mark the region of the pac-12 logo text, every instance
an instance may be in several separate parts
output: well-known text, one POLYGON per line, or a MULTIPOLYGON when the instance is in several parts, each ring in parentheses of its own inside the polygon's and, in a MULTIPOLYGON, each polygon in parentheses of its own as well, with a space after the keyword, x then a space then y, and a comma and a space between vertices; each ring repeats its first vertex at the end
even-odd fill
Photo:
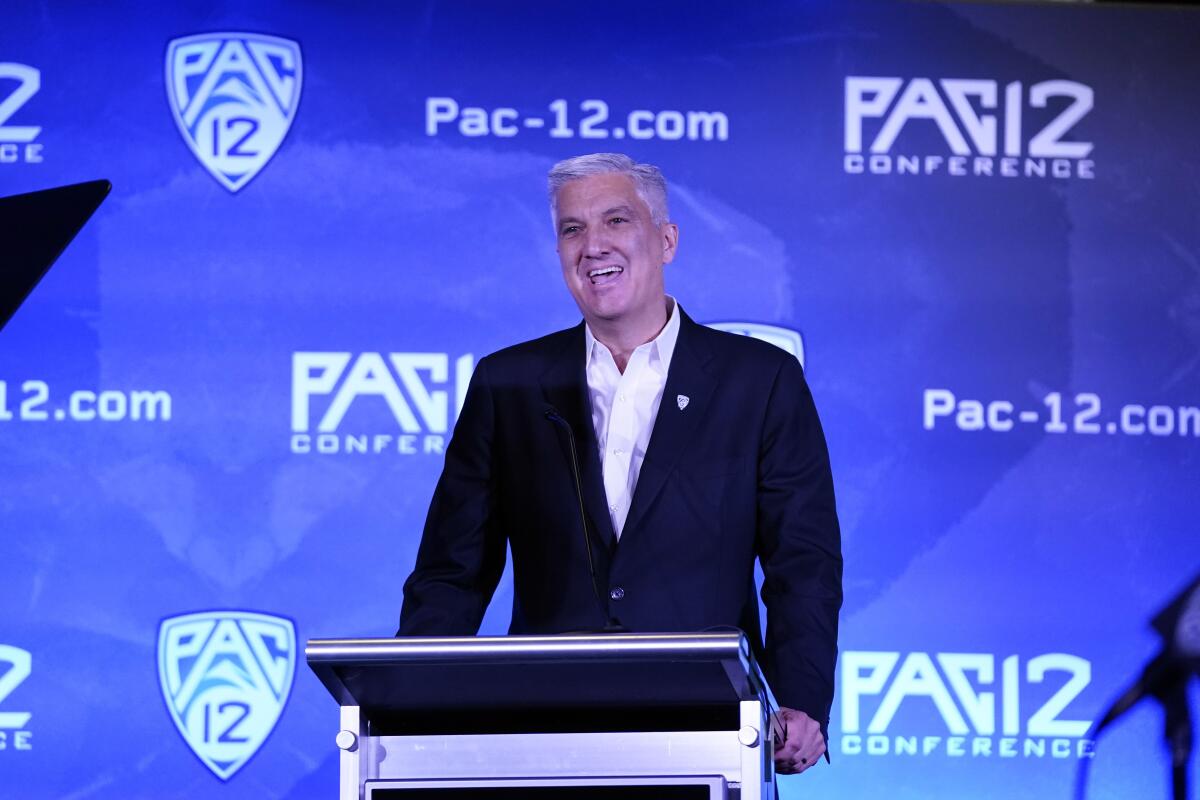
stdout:
POLYGON ((295 117, 302 86, 301 50, 297 42, 279 37, 247 33, 212 33, 177 38, 168 43, 166 58, 166 80, 169 103, 179 131, 200 163, 229 191, 238 192, 263 169, 281 145, 295 117))
POLYGON ((805 364, 805 354, 803 338, 799 332, 782 327, 760 323, 746 322, 713 322, 706 325, 715 329, 752 337, 775 345, 795 356, 803 367, 805 364))
POLYGON ((946 653, 867 651, 848 651, 840 656, 841 753, 852 756, 924 756, 1083 759, 1094 755, 1094 742, 1085 738, 1091 723, 1075 702, 1091 682, 1091 662, 1080 657, 1062 653, 1048 653, 1025 659, 1013 654, 1002 659, 987 653, 946 653))
POLYGON ((1078 127, 1094 106, 1094 91, 1085 84, 1067 80, 1046 80, 1026 86, 1020 80, 1004 84, 988 79, 945 79, 851 76, 845 78, 844 171, 851 174, 947 174, 953 176, 1094 179, 1093 142, 1082 139, 1078 127))
POLYGON ((14 710, 14 703, 9 699, 18 687, 30 676, 32 668, 32 658, 30 652, 15 646, 0 644, 0 753, 7 751, 32 751, 32 734, 28 726, 33 713, 23 710, 14 710))
POLYGON ((41 73, 37 68, 19 63, 5 62, 0 64, 0 164, 19 163, 37 163, 43 161, 42 144, 35 141, 43 129, 39 126, 12 123, 13 118, 39 90, 41 85, 41 73))
POLYGON ((292 421, 291 452, 299 454, 392 454, 409 455, 442 453, 454 417, 461 409, 474 367, 474 355, 468 354, 452 359, 448 353, 295 352, 292 363, 292 421))
POLYGON ((292 689, 297 651, 295 629, 292 620, 266 614, 244 611, 220 611, 185 614, 162 620, 158 638, 158 669, 160 688, 174 724, 192 751, 222 782, 230 779, 260 748, 274 728, 292 689))

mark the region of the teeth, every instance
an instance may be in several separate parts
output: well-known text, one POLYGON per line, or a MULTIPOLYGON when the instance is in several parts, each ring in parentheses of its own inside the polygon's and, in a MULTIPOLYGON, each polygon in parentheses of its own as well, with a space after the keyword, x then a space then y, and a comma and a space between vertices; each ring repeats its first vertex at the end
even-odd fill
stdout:
POLYGON ((611 266, 603 268, 592 270, 588 272, 588 276, 591 278, 622 271, 622 268, 615 266, 611 266))

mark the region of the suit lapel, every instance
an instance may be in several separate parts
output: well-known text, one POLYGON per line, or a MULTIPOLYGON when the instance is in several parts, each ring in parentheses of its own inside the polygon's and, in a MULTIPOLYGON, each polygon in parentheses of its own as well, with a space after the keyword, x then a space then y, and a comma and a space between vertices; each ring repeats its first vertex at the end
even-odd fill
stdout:
MULTIPOLYGON (((573 431, 577 449, 584 508, 592 531, 598 532, 606 551, 610 551, 616 541, 607 509, 596 437, 592 421, 584 364, 584 331, 582 323, 574 329, 577 335, 569 336, 568 345, 555 357, 551 366, 541 378, 544 398, 568 423, 573 431)), ((564 467, 573 485, 570 445, 565 432, 559 431, 558 437, 564 459, 564 467)))
POLYGON ((698 430, 707 411, 716 382, 704 368, 709 356, 702 350, 695 334, 698 327, 681 309, 680 330, 652 434, 637 482, 622 537, 623 542, 635 531, 642 518, 659 494, 681 455, 698 430))

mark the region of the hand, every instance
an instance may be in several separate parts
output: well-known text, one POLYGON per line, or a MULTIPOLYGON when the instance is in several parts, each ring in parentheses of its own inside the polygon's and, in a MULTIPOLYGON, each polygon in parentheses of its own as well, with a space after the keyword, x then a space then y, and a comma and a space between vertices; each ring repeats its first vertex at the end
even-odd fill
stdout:
POLYGON ((819 724, 802 711, 781 707, 778 714, 778 722, 775 726, 775 734, 776 740, 774 758, 776 772, 780 774, 797 774, 803 772, 815 764, 825 752, 826 746, 819 724))

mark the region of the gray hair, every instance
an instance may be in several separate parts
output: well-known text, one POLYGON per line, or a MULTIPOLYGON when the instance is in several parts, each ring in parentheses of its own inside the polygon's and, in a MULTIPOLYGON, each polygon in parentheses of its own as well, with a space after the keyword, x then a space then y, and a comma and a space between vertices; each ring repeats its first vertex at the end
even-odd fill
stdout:
POLYGON ((658 167, 650 164, 636 162, 627 155, 615 153, 595 153, 566 159, 555 164, 548 174, 548 192, 552 215, 556 212, 557 193, 567 183, 585 177, 603 174, 625 174, 632 180, 639 196, 649 207, 654 225, 660 225, 669 220, 666 181, 658 167))

